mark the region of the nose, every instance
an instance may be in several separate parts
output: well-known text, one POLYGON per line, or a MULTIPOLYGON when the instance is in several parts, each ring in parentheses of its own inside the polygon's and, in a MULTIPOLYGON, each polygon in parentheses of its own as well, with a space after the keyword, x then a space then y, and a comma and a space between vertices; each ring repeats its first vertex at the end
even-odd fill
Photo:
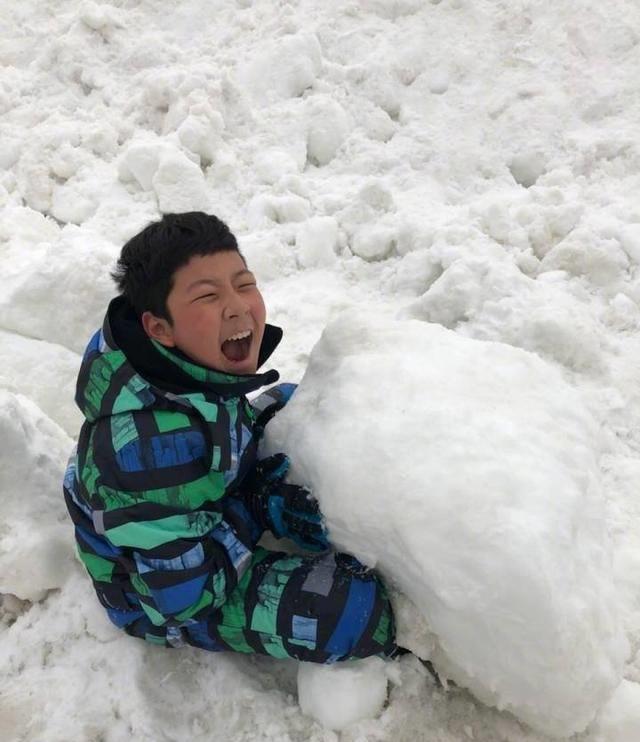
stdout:
POLYGON ((249 305, 241 294, 235 291, 231 291, 225 305, 223 315, 225 319, 231 319, 242 316, 249 313, 250 309, 249 305))

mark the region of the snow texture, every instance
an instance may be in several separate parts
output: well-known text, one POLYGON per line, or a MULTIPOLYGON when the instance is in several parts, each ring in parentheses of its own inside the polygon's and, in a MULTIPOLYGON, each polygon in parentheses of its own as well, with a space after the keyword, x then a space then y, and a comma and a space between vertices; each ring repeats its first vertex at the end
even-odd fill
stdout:
MULTIPOLYGON (((327 0, 191 0, 170 4, 157 0, 9 0, 0 7, 0 724, 3 739, 29 742, 199 740, 459 742, 549 742, 539 717, 548 708, 547 729, 576 728, 595 716, 576 742, 636 742, 640 675, 640 378, 640 166, 639 129, 640 7, 636 1, 546 3, 533 0, 327 0), (286 381, 300 381, 325 326, 342 317, 327 336, 344 339, 332 359, 367 357, 358 338, 349 335, 366 308, 372 355, 395 356, 375 338, 390 321, 396 343, 415 331, 439 359, 414 368, 415 348, 396 358, 394 388, 388 390, 389 369, 372 364, 350 402, 368 422, 367 441, 384 434, 384 445, 368 468, 335 452, 331 462, 309 476, 316 482, 374 482, 372 507, 381 508, 380 493, 416 498, 411 514, 384 535, 379 554, 346 516, 361 498, 334 503, 332 491, 321 493, 340 544, 380 563, 396 584, 393 599, 402 638, 460 683, 439 689, 424 666, 410 654, 387 666, 388 696, 382 712, 333 732, 300 709, 296 663, 191 651, 161 651, 126 637, 108 622, 73 554, 72 529, 62 505, 60 479, 81 422, 72 398, 82 350, 115 291, 109 273, 124 242, 166 210, 208 208, 230 223, 265 295, 270 321, 286 330, 272 363, 286 381), (470 358, 465 389, 454 368, 442 389, 457 390, 457 403, 445 411, 452 422, 430 449, 397 443, 417 420, 410 406, 402 416, 384 404, 402 389, 443 422, 430 383, 459 358, 470 358), (509 362, 490 369, 519 392, 492 402, 500 417, 486 414, 494 389, 486 364, 496 351, 509 362), (426 483, 409 490, 427 464, 452 503, 467 504, 446 527, 448 502, 426 483), (585 691, 570 709, 566 682, 552 671, 561 665, 585 691), (429 520, 428 504, 438 523, 415 544, 413 525, 429 520), (416 556, 394 571, 400 544, 416 556), (514 419, 530 433, 528 442, 503 423, 514 419), (616 613, 629 648, 622 665, 616 613), (493 435, 503 442, 500 457, 485 444, 493 435), (499 507, 502 516, 487 531, 487 514, 499 507), (518 622, 529 604, 536 621, 518 622), (525 547, 536 556, 538 568, 523 557, 525 547)), ((323 414, 343 421, 339 440, 363 423, 332 402, 323 414)), ((342 698, 357 709, 355 690, 342 698)), ((434 432, 424 420, 420 441, 434 432)), ((326 353, 326 335, 313 363, 326 353)))

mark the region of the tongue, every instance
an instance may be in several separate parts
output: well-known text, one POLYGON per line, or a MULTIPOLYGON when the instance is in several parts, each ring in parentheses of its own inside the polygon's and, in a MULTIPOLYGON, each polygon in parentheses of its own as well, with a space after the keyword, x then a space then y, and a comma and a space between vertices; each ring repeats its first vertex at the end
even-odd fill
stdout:
POLYGON ((223 343, 222 347, 222 351, 226 358, 236 362, 245 360, 248 356, 251 342, 250 338, 246 338, 241 340, 228 340, 223 343))

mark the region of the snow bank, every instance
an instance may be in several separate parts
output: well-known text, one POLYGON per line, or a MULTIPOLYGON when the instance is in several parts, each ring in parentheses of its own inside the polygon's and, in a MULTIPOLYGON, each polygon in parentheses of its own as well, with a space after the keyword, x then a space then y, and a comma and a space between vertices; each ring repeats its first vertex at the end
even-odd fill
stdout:
MULTIPOLYGON (((464 337, 508 343, 561 366, 566 377, 586 394, 609 446, 601 464, 607 509, 603 521, 616 547, 614 584, 622 599, 626 633, 633 647, 624 677, 640 683, 640 554, 638 484, 640 473, 640 316, 639 105, 640 5, 636 0, 537 4, 527 0, 370 0, 366 2, 253 0, 108 2, 85 0, 51 3, 23 0, 2 14, 0 116, 0 387, 29 399, 73 438, 80 429, 72 395, 78 358, 114 292, 109 272, 123 243, 166 210, 207 205, 230 224, 259 279, 272 320, 286 331, 272 361, 284 380, 298 381, 323 327, 341 312, 375 301, 377 316, 395 316, 402 308, 414 319, 440 323, 464 337)), ((266 659, 158 652, 118 633, 105 615, 79 565, 69 578, 11 624, 2 611, 16 602, 0 595, 0 726, 6 739, 65 740, 250 739, 334 742, 337 735, 302 715, 295 701, 295 668, 266 659)), ((53 427, 20 396, 2 410, 0 516, 17 529, 16 548, 24 556, 32 532, 42 532, 34 555, 33 586, 47 589, 63 580, 52 560, 50 580, 40 573, 55 538, 59 510, 49 510, 70 447, 33 431, 53 427)), ((413 742, 417 739, 548 742, 547 738, 460 692, 440 693, 412 657, 404 657, 383 714, 343 731, 341 739, 413 742)), ((605 723, 584 733, 589 742, 615 742, 631 728, 634 686, 614 696, 605 723)), ((395 597, 404 642, 430 651, 428 626, 395 597)), ((9 576, 9 551, 2 531, 1 560, 9 576)), ((17 591, 30 586, 24 574, 10 578, 17 591)), ((67 520, 65 542, 73 549, 72 527, 67 520)))
POLYGON ((620 680, 626 647, 619 625, 611 577, 598 464, 601 443, 598 428, 579 397, 557 370, 534 355, 503 344, 466 339, 439 326, 409 320, 403 322, 350 313, 330 325, 312 353, 308 369, 291 404, 270 424, 269 450, 286 450, 292 457, 297 479, 310 484, 322 504, 333 543, 380 569, 387 579, 414 601, 440 642, 435 655, 455 681, 470 688, 480 699, 506 709, 545 733, 567 735, 585 728, 620 680))
POLYGON ((39 600, 49 590, 61 587, 67 581, 73 560, 73 548, 69 541, 69 524, 60 492, 65 463, 72 447, 72 440, 27 398, 0 389, 0 493, 0 594, 9 593, 23 600, 39 600))

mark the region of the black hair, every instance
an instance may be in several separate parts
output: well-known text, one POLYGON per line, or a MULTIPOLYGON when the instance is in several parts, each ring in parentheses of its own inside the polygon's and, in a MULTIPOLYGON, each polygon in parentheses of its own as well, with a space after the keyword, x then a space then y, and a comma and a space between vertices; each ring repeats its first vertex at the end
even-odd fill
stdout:
POLYGON ((215 216, 199 212, 165 214, 159 221, 151 223, 127 242, 123 247, 115 269, 111 274, 120 292, 134 308, 139 317, 146 311, 172 322, 166 301, 173 286, 173 277, 176 270, 187 264, 192 257, 213 254, 223 251, 235 251, 241 254, 235 237, 226 224, 215 216))

